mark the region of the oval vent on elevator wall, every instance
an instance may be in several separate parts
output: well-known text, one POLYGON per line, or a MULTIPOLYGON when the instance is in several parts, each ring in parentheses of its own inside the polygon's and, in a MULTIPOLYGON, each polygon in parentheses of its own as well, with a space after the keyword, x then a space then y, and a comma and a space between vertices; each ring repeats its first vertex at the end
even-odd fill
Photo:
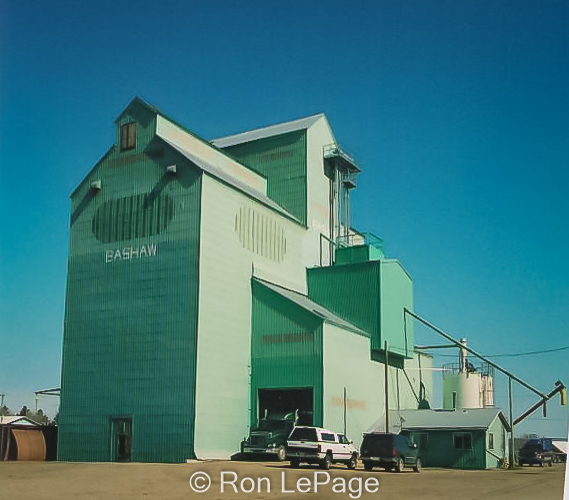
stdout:
POLYGON ((277 262, 282 262, 286 253, 286 242, 285 231, 276 219, 266 214, 260 212, 250 207, 245 206, 240 208, 235 217, 235 231, 243 247, 259 255, 270 259, 277 262))
POLYGON ((164 193, 155 196, 153 192, 105 201, 96 211, 92 221, 92 230, 95 237, 100 241, 104 243, 114 242, 157 235, 165 232, 174 212, 174 205, 171 197, 164 193))

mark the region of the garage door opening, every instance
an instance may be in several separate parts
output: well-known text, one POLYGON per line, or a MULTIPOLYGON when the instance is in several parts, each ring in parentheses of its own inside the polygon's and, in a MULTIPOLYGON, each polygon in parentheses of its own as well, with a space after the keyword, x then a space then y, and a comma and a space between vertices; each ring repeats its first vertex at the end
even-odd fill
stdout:
POLYGON ((258 417, 259 421, 268 416, 273 417, 283 416, 289 413, 298 412, 298 418, 297 425, 313 425, 313 388, 295 388, 291 389, 258 389, 259 411, 258 417))

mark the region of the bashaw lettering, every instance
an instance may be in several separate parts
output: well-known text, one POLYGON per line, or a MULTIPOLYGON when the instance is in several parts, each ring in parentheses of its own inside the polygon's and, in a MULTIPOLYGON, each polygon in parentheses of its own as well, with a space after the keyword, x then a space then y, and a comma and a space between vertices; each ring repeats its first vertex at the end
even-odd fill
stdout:
POLYGON ((104 255, 105 264, 111 263, 120 260, 120 261, 127 260, 138 259, 148 257, 155 257, 157 254, 157 244, 149 244, 147 245, 142 245, 135 247, 125 247, 121 249, 107 250, 104 255))

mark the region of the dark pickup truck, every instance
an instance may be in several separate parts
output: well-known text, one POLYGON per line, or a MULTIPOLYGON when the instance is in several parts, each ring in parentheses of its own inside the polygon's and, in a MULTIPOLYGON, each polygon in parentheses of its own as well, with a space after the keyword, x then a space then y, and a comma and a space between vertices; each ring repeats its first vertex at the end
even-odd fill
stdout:
POLYGON ((554 455, 552 440, 547 438, 540 439, 531 439, 523 445, 518 454, 518 465, 522 466, 527 464, 531 466, 536 465, 542 466, 547 463, 550 466, 552 466, 554 455))

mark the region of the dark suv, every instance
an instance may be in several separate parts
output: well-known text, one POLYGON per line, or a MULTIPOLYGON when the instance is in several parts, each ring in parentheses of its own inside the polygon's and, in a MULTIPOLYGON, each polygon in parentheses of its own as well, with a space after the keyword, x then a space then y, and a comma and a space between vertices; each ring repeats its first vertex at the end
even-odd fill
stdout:
POLYGON ((382 467, 389 471, 394 470, 400 473, 405 466, 412 467, 416 472, 420 472, 421 468, 421 459, 418 454, 418 448, 416 444, 410 442, 406 436, 398 435, 390 433, 373 433, 364 434, 363 441, 361 447, 361 459, 364 465, 365 470, 370 471, 375 467, 382 467))

